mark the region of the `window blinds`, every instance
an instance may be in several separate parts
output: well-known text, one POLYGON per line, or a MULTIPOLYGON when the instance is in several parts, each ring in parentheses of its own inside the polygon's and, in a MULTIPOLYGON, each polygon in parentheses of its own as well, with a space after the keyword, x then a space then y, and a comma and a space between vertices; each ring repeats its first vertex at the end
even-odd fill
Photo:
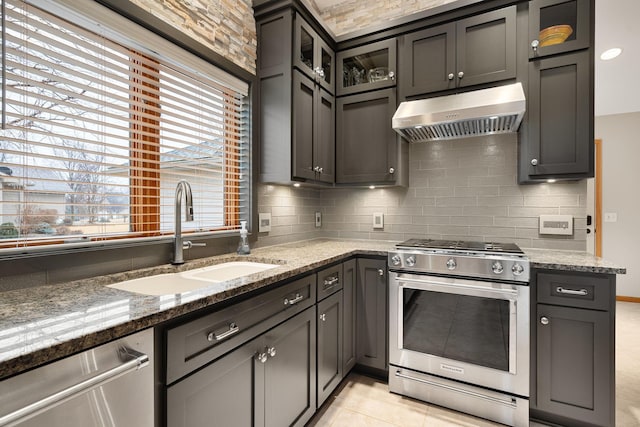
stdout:
MULTIPOLYGON (((100 25, 101 35, 18 0, 5 0, 3 16, 3 61, 2 128, 0 138, 0 247, 167 234, 173 232, 175 187, 178 181, 184 178, 192 185, 195 221, 182 224, 185 231, 212 231, 238 229, 240 218, 247 217, 249 172, 248 109, 245 102, 246 89, 231 76, 225 82, 222 71, 183 51, 154 35, 148 35, 146 49, 141 48, 139 40, 126 43, 121 32, 117 42, 106 36, 108 27, 100 25)), ((127 27, 136 26, 121 18, 127 27)))

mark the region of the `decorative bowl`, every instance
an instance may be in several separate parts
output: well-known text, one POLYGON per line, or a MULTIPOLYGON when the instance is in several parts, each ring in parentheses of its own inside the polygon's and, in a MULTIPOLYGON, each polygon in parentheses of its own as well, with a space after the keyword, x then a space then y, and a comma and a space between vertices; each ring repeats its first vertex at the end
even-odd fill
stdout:
POLYGON ((573 28, 569 25, 556 25, 544 29, 539 32, 539 47, 549 46, 562 43, 573 33, 573 28))

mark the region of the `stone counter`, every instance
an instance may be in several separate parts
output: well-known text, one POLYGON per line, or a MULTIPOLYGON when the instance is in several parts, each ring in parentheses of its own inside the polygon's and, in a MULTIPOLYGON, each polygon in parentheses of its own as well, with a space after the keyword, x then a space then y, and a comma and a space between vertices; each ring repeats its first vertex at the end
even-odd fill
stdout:
MULTIPOLYGON (((321 268, 354 256, 386 256, 397 242, 318 239, 256 249, 248 257, 231 254, 190 261, 182 266, 166 265, 67 283, 0 293, 0 379, 150 327, 259 289, 266 290, 280 282, 321 268), (181 294, 158 296, 141 295, 106 287, 111 284, 136 278, 165 273, 173 273, 214 264, 238 260, 280 264, 276 268, 181 294)), ((625 269, 587 254, 561 251, 525 250, 532 262, 532 267, 613 274, 625 273, 625 269)))

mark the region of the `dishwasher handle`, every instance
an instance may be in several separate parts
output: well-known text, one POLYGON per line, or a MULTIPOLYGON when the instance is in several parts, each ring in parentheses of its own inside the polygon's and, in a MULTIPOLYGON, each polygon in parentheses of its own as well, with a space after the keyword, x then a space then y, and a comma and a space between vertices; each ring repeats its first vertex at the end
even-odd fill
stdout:
POLYGON ((7 427, 14 426, 21 422, 33 417, 69 400, 74 398, 92 389, 106 384, 120 377, 129 373, 143 368, 150 364, 149 357, 145 354, 141 353, 129 348, 123 347, 118 350, 120 354, 126 361, 120 365, 55 393, 1 417, 0 418, 0 427, 7 427))

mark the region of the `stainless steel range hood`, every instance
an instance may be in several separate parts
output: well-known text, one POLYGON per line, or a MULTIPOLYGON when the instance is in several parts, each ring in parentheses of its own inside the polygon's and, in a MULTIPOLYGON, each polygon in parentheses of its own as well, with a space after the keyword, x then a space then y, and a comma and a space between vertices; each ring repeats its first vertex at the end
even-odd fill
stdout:
POLYGON ((412 101, 402 102, 393 117, 392 124, 394 130, 411 142, 417 142, 454 139, 475 136, 517 132, 526 109, 526 101, 521 82, 513 84, 452 95, 412 101))

